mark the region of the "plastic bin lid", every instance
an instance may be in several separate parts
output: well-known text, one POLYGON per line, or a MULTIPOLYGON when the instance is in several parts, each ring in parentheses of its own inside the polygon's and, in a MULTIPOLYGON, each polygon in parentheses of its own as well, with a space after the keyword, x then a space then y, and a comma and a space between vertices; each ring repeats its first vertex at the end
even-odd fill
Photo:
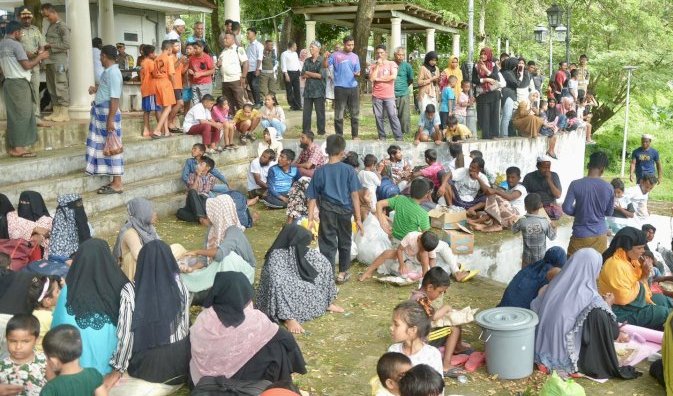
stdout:
POLYGON ((475 317, 475 321, 483 328, 491 330, 508 331, 512 331, 526 329, 536 326, 539 321, 537 314, 529 309, 514 307, 496 307, 479 312, 475 317))

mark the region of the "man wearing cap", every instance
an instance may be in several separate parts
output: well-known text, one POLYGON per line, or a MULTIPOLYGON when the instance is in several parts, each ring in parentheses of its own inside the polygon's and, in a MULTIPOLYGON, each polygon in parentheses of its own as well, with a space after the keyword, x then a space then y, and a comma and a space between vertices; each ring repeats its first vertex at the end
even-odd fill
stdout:
MULTIPOLYGON (((21 44, 26 52, 29 61, 37 57, 38 51, 43 50, 46 43, 44 36, 38 27, 32 25, 33 15, 29 8, 23 6, 19 13, 21 21, 21 44)), ((31 69, 31 88, 32 86, 35 101, 34 106, 34 110, 38 126, 44 126, 43 122, 39 119, 40 113, 40 97, 39 93, 40 77, 40 66, 38 64, 31 69)))
POLYGON ((3 90, 7 115, 7 127, 6 144, 8 148, 8 154, 13 157, 34 157, 35 154, 27 150, 27 147, 33 145, 37 139, 37 128, 33 104, 35 93, 31 86, 31 70, 43 60, 49 58, 49 53, 43 50, 39 50, 33 59, 29 59, 24 49, 20 43, 22 35, 20 22, 10 21, 6 28, 6 36, 0 43, 0 67, 4 74, 3 90))
POLYGON ((246 50, 246 55, 248 59, 248 64, 249 66, 246 78, 251 91, 255 107, 259 108, 262 104, 262 99, 260 96, 260 76, 262 68, 262 63, 264 51, 264 47, 257 39, 257 32, 256 28, 252 27, 247 29, 248 46, 246 50))
MULTIPOLYGON (((178 18, 173 21, 173 28, 165 35, 164 40, 174 40, 182 44, 181 37, 185 31, 185 23, 183 19, 178 18)), ((179 59, 182 55, 182 47, 181 50, 176 54, 179 59)))
POLYGON ((633 176, 635 171, 636 178, 635 182, 639 183, 641 178, 645 175, 655 175, 655 164, 656 166, 656 173, 659 184, 662 178, 662 169, 658 151, 650 146, 653 139, 653 136, 649 134, 643 134, 641 138, 641 147, 634 150, 631 157, 632 159, 630 167, 630 181, 634 182, 633 176))
POLYGON ((551 166, 552 158, 547 155, 542 155, 537 158, 537 170, 527 174, 524 178, 522 183, 529 194, 536 193, 540 195, 545 211, 551 220, 557 220, 561 217, 563 212, 561 206, 557 204, 556 200, 559 199, 562 193, 562 186, 558 174, 551 171, 551 166))
MULTIPOLYGON (((134 68, 134 61, 133 57, 125 52, 125 44, 121 42, 116 44, 118 55, 116 62, 120 70, 129 70, 134 68)), ((123 71, 122 76, 124 81, 129 81, 132 76, 132 71, 123 71)))
POLYGON ((70 103, 68 73, 68 51, 70 47, 70 29, 60 18, 53 5, 46 3, 40 6, 42 16, 49 21, 49 26, 46 31, 45 38, 47 43, 44 47, 49 50, 49 58, 44 62, 46 66, 46 77, 47 87, 50 95, 53 108, 52 116, 44 117, 44 119, 50 121, 64 122, 70 120, 68 109, 70 103))

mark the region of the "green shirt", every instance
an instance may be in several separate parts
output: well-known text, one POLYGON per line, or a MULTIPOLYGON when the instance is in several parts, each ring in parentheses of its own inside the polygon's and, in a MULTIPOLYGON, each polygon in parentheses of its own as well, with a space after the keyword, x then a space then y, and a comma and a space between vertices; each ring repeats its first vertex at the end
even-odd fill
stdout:
POLYGON ((93 395, 96 389, 103 384, 103 377, 95 368, 84 368, 80 373, 69 375, 59 375, 47 383, 42 389, 40 396, 63 396, 86 395, 93 395))
POLYGON ((66 62, 69 48, 70 48, 70 29, 63 21, 60 20, 48 26, 45 36, 46 42, 52 46, 49 50, 50 57, 44 60, 44 64, 52 64, 66 62))
POLYGON ((393 237, 401 241, 409 232, 418 231, 422 232, 430 229, 430 224, 428 212, 421 207, 415 200, 403 195, 399 195, 387 200, 389 208, 395 211, 393 222, 392 231, 393 237))
POLYGON ((322 79, 306 78, 306 82, 304 92, 304 98, 325 98, 325 84, 323 62, 322 56, 318 56, 314 63, 312 56, 308 58, 304 61, 302 73, 309 72, 321 74, 323 77, 322 79))
POLYGON ((411 66, 408 62, 403 61, 398 67, 398 72, 394 87, 395 97, 407 96, 409 93, 408 89, 414 78, 413 74, 413 70, 411 66))

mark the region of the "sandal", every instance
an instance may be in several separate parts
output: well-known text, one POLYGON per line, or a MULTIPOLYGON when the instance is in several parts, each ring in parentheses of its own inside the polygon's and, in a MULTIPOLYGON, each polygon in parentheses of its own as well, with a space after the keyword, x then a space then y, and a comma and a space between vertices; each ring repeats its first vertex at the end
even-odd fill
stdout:
POLYGON ((443 372, 443 377, 445 378, 449 378, 456 379, 460 376, 466 374, 465 370, 462 369, 458 367, 455 367, 450 369, 443 372))
POLYGON ((462 354, 453 355, 451 358, 450 364, 453 366, 460 366, 465 364, 469 358, 469 355, 460 353, 462 354))
POLYGON ((14 154, 10 154, 10 157, 15 158, 31 158, 36 157, 36 153, 27 151, 21 154, 16 155, 14 154))
POLYGON ((336 279, 336 283, 338 284, 342 284, 347 283, 351 276, 351 274, 347 272, 343 275, 339 274, 336 279))
POLYGON ((485 357, 486 359, 485 353, 481 352, 473 352, 470 356, 468 360, 465 364, 465 370, 470 373, 475 371, 481 366, 485 363, 485 357))
POLYGON ((466 282, 470 280, 476 276, 480 271, 478 270, 469 270, 469 274, 463 278, 459 281, 461 283, 466 282))
POLYGON ((551 154, 551 153, 547 151, 546 154, 553 159, 557 160, 559 158, 555 155, 557 154, 551 154))
POLYGON ((105 195, 118 194, 122 194, 123 192, 123 190, 116 190, 109 185, 107 185, 98 189, 97 192, 99 194, 105 195))
POLYGON ((151 135, 150 133, 150 138, 153 139, 160 139, 164 137, 161 134, 157 135, 153 133, 151 135))

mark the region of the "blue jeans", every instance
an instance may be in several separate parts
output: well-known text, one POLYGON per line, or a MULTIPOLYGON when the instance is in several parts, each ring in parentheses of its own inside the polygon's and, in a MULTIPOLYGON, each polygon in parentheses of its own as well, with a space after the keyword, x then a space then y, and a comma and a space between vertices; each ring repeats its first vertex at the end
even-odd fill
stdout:
POLYGON ((514 102, 511 98, 507 98, 502 108, 500 124, 499 137, 505 137, 509 136, 509 125, 512 118, 514 102))
POLYGON ((266 129, 267 128, 271 127, 275 128, 279 135, 282 136, 284 133, 287 127, 286 125, 277 119, 272 119, 274 120, 262 120, 261 123, 262 128, 266 129))

